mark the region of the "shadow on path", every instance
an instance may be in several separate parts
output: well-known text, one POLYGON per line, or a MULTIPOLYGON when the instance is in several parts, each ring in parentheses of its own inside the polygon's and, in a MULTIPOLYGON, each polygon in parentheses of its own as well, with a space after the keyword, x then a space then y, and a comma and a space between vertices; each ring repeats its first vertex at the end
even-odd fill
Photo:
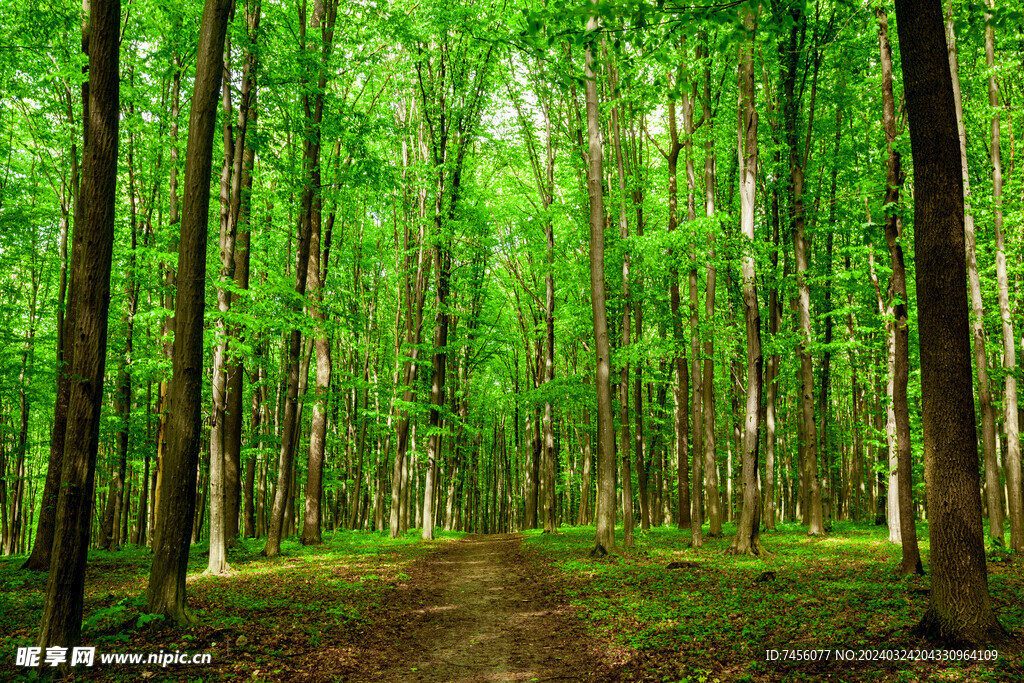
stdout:
POLYGON ((416 563, 410 571, 408 603, 392 617, 405 620, 405 624, 393 624, 397 637, 378 670, 353 677, 355 681, 451 682, 528 681, 608 681, 608 672, 600 672, 583 627, 567 605, 556 597, 541 565, 524 554, 521 535, 494 536, 469 536, 445 545, 416 563))

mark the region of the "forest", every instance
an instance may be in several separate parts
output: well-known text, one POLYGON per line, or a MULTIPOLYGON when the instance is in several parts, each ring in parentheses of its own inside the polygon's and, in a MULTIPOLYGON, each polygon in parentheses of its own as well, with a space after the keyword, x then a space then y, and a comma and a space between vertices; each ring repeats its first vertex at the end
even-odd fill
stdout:
POLYGON ((1024 9, 1014 0, 740 0, 691 5, 677 0, 553 3, 524 0, 203 0, 0 0, 0 626, 0 676, 133 680, 144 665, 109 653, 207 652, 206 661, 164 660, 144 675, 213 680, 681 680, 1010 680, 1024 671, 1024 521, 1017 352, 1024 288, 1024 9))

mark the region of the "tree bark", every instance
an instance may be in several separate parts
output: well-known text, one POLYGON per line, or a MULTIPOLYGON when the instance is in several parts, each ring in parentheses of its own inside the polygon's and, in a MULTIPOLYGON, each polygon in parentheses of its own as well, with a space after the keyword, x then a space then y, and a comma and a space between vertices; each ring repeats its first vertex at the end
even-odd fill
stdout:
MULTIPOLYGON (((704 453, 703 458, 705 503, 709 524, 709 537, 716 538, 722 536, 719 485, 716 451, 715 424, 714 367, 714 335, 706 335, 703 345, 702 387, 701 391, 704 453)), ((713 133, 709 130, 705 150, 704 180, 705 190, 705 216, 711 219, 715 216, 715 191, 716 185, 714 139, 713 133)), ((715 262, 715 235, 713 226, 708 233, 708 250, 705 304, 705 321, 709 322, 714 319, 717 268, 715 262)), ((709 65, 705 69, 703 105, 704 117, 710 128, 714 122, 711 115, 711 74, 709 65)), ((696 520, 690 527, 695 530, 690 543, 696 547, 701 545, 700 533, 701 513, 695 515, 696 520)), ((699 490, 701 477, 694 467, 694 505, 699 509, 702 501, 699 490)))
POLYGON ((64 457, 57 503, 53 546, 39 639, 40 648, 77 646, 80 640, 84 594, 85 567, 92 520, 92 503, 105 367, 111 267, 114 232, 119 116, 119 52, 120 6, 119 0, 93 0, 89 7, 88 29, 83 32, 83 42, 89 57, 88 121, 83 152, 83 185, 80 196, 84 206, 81 257, 73 277, 72 308, 77 312, 74 330, 68 339, 74 346, 64 457))
MULTIPOLYGON (((623 543, 626 548, 633 548, 634 518, 630 461, 631 456, 630 419, 629 411, 630 399, 630 364, 625 360, 620 371, 619 397, 620 401, 620 436, 618 446, 621 465, 621 474, 624 538, 623 543)), ((611 109, 611 125, 616 164, 619 194, 619 235, 624 244, 629 239, 629 230, 626 215, 626 183, 623 154, 621 141, 620 104, 611 109)), ((621 329, 621 349, 627 353, 630 343, 632 308, 632 298, 630 290, 630 255, 627 250, 623 257, 622 268, 622 295, 623 307, 621 329)), ((609 66, 610 83, 612 90, 617 90, 617 76, 614 66, 609 66)))
POLYGON ((797 348, 800 361, 800 410, 803 445, 803 469, 807 484, 808 506, 806 517, 808 522, 808 536, 824 535, 821 483, 818 470, 818 445, 817 428, 814 413, 814 377, 810 347, 813 337, 810 316, 810 284, 808 280, 809 260, 809 240, 806 235, 804 196, 805 169, 809 144, 801 151, 797 127, 801 107, 800 96, 796 91, 798 64, 803 45, 801 25, 806 23, 806 17, 799 5, 794 5, 793 18, 794 22, 790 30, 784 68, 784 91, 783 114, 786 144, 789 155, 789 174, 788 185, 791 207, 790 221, 796 268, 799 330, 797 348))
POLYGON ((995 413, 988 370, 987 337, 984 327, 984 309, 977 260, 977 249, 974 217, 970 201, 971 196, 967 158, 966 133, 963 117, 957 53, 952 8, 950 4, 946 28, 946 36, 960 146, 960 154, 965 204, 964 226, 967 268, 971 306, 971 328, 977 379, 978 400, 982 423, 981 429, 985 471, 985 487, 989 517, 989 535, 994 545, 1002 545, 1004 534, 1004 510, 996 448, 995 413))
MULTIPOLYGON (((896 209, 903 178, 900 155, 895 149, 896 131, 895 103, 892 91, 892 59, 888 36, 887 9, 878 6, 876 10, 882 68, 883 122, 888 150, 886 188, 883 204, 886 209, 885 233, 892 269, 890 291, 892 313, 894 317, 892 331, 892 409, 895 423, 899 525, 902 548, 901 574, 923 574, 916 534, 913 505, 909 412, 907 392, 909 380, 909 321, 906 276, 902 246, 899 242, 901 235, 901 225, 896 209)), ((890 486, 889 496, 891 501, 893 492, 890 486)))
MULTIPOLYGON (((594 45, 588 44, 585 48, 585 99, 588 139, 587 183, 589 202, 589 217, 590 287, 595 343, 595 382, 598 414, 597 434, 598 486, 597 503, 596 546, 610 553, 615 551, 615 442, 610 383, 610 359, 604 274, 604 239, 603 158, 596 76, 594 69, 594 45)), ((591 13, 586 23, 587 33, 596 32, 599 25, 597 14, 591 13)))
POLYGON ((168 394, 167 449, 162 464, 157 523, 160 528, 154 530, 154 555, 147 592, 148 610, 182 626, 196 620, 186 602, 185 587, 191 529, 196 510, 196 485, 200 439, 202 434, 200 406, 203 375, 203 321, 212 145, 223 66, 223 49, 228 18, 233 0, 207 0, 200 29, 195 80, 186 153, 185 188, 179 249, 173 356, 173 376, 168 394))
MULTIPOLYGON (((992 112, 990 150, 992 169, 993 221, 995 236, 995 256, 999 307, 1003 345, 1003 365, 1005 376, 1003 401, 1007 448, 1005 457, 1006 479, 1010 533, 1010 548, 1017 553, 1024 552, 1024 499, 1022 495, 1021 449, 1020 445, 1015 336, 1010 303, 1006 259, 1002 192, 1004 183, 1001 154, 1001 124, 999 94, 994 68, 994 26, 991 13, 985 13, 985 51, 988 70, 988 100, 992 112)), ((988 11, 994 10, 994 0, 987 0, 988 11)))
POLYGON ((231 190, 236 140, 232 131, 231 75, 230 66, 230 37, 226 37, 224 48, 224 73, 222 77, 223 139, 223 157, 221 177, 219 255, 221 264, 217 290, 217 308, 219 316, 215 324, 218 340, 214 352, 211 388, 212 397, 210 439, 210 492, 210 533, 207 571, 212 574, 228 573, 226 529, 226 486, 225 425, 227 376, 226 369, 229 342, 226 317, 231 308, 232 296, 226 283, 234 279, 236 224, 231 213, 231 190))
POLYGON ((916 274, 919 315, 922 410, 932 572, 930 603, 916 630, 922 635, 947 643, 992 646, 1006 641, 1007 635, 994 616, 989 596, 983 539, 979 475, 972 380, 963 223, 964 201, 954 102, 940 0, 896 0, 896 12, 914 165, 916 274))
MULTIPOLYGON (((73 278, 81 256, 85 206, 81 193, 77 145, 72 143, 70 153, 70 192, 73 207, 70 227, 66 207, 62 207, 61 234, 61 269, 58 299, 56 367, 56 392, 46 476, 44 484, 35 540, 32 551, 20 569, 36 571, 48 571, 50 562, 56 519, 56 507, 62 473, 66 434, 68 404, 70 397, 74 344, 69 342, 75 330, 77 315, 70 299, 73 295, 73 278), (68 229, 72 227, 72 248, 69 260, 67 245, 68 229), (72 279, 68 288, 68 273, 72 279)), ((83 142, 88 139, 89 83, 86 77, 81 83, 80 92, 83 110, 82 127, 83 142)), ((70 89, 65 89, 66 116, 70 124, 74 121, 73 97, 70 89)), ((83 51, 87 53, 87 25, 83 25, 83 51)), ((82 66, 83 73, 87 74, 88 66, 82 66)))
MULTIPOLYGON (((255 150, 253 139, 255 133, 257 88, 256 83, 257 56, 254 45, 258 35, 261 16, 261 4, 257 1, 247 6, 245 16, 249 42, 244 56, 243 75, 239 100, 231 204, 231 210, 236 233, 234 249, 234 282, 237 290, 245 291, 249 289, 250 269, 250 234, 251 196, 255 150)), ((241 501, 241 457, 245 363, 240 354, 232 354, 226 362, 226 408, 224 419, 225 519, 225 539, 229 546, 234 544, 238 536, 241 501)), ((228 326, 229 333, 236 343, 242 341, 243 330, 238 327, 228 326)))
POLYGON ((753 251, 755 240, 754 212, 755 208, 758 149, 757 144, 757 114, 755 105, 754 52, 756 29, 756 16, 754 11, 745 8, 740 10, 740 19, 748 35, 748 39, 739 46, 738 160, 741 209, 740 228, 745 247, 741 260, 742 292, 745 316, 747 371, 746 402, 742 443, 743 505, 737 525, 737 533, 730 547, 731 552, 737 554, 760 555, 764 550, 760 541, 761 500, 758 478, 759 433, 761 410, 763 357, 761 348, 759 304, 756 286, 755 261, 753 251))
MULTIPOLYGON (((321 126, 327 75, 327 63, 333 43, 334 25, 337 5, 335 0, 315 1, 312 15, 309 19, 308 28, 320 31, 322 55, 317 59, 315 88, 309 75, 304 77, 305 91, 302 96, 304 114, 305 136, 303 163, 305 177, 301 200, 295 271, 295 291, 299 298, 306 295, 313 223, 320 220, 320 176, 321 126)), ((291 508, 289 493, 294 481, 294 465, 298 426, 300 383, 304 378, 299 370, 299 358, 301 354, 301 331, 296 327, 290 333, 288 363, 288 387, 282 426, 282 434, 277 483, 268 525, 267 543, 260 554, 269 557, 279 554, 281 541, 288 531, 286 519, 291 508)), ((307 43, 307 25, 305 11, 300 12, 300 53, 314 50, 307 43)))

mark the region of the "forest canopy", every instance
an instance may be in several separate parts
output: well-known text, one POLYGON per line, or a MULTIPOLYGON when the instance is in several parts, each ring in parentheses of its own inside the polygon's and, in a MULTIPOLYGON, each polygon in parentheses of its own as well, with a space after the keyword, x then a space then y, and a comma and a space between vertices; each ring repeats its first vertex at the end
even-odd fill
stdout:
POLYGON ((594 524, 595 553, 629 552, 638 533, 671 525, 693 549, 733 528, 732 554, 764 555, 778 523, 800 523, 815 538, 850 520, 888 526, 888 540, 902 547, 901 574, 932 573, 932 603, 921 629, 946 640, 980 643, 1006 637, 989 604, 984 547, 1024 551, 1016 349, 1024 269, 1024 179, 1019 160, 1024 117, 1024 13, 1017 2, 786 0, 689 5, 668 0, 552 4, 487 0, 114 2, 0 2, 0 545, 49 577, 42 645, 78 642, 86 548, 152 547, 148 609, 182 625, 195 621, 184 587, 190 547, 207 542, 210 573, 228 571, 227 548, 254 537, 273 558, 289 536, 314 546, 338 528, 433 538, 436 529, 491 533, 594 524), (943 606, 962 578, 973 606, 949 615, 943 606), (934 501, 954 500, 964 529, 950 532, 934 501), (929 522, 931 564, 922 563, 916 523, 929 522))

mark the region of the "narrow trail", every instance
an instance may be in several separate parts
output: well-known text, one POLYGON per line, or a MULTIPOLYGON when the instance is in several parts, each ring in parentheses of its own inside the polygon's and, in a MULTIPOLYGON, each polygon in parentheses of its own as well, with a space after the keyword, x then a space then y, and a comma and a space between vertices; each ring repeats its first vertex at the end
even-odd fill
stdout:
POLYGON ((399 631, 385 663, 378 670, 355 677, 356 681, 451 682, 498 681, 608 681, 607 671, 603 676, 581 623, 566 604, 555 596, 549 578, 537 570, 542 566, 523 552, 519 535, 470 536, 437 549, 412 567, 406 600, 393 617, 405 623, 392 625, 399 631))

